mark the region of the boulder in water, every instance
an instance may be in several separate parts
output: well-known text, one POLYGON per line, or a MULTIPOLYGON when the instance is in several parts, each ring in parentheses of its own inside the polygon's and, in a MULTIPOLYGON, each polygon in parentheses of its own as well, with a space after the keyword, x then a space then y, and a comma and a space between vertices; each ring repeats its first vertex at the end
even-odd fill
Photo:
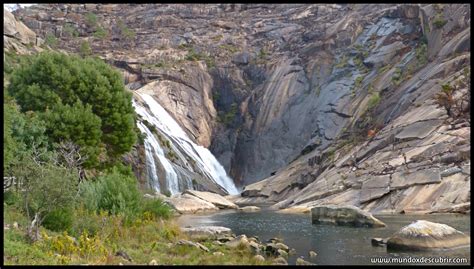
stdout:
POLYGON ((372 238, 371 241, 372 246, 385 246, 387 242, 387 239, 379 238, 372 238))
POLYGON ((458 247, 468 245, 470 244, 470 236, 463 233, 445 224, 435 223, 423 220, 418 220, 404 227, 399 231, 390 237, 387 241, 387 250, 418 250, 441 249, 458 247))
POLYGON ((262 210, 259 207, 255 206, 247 206, 243 207, 237 209, 240 211, 247 212, 256 212, 262 210))
POLYGON ((297 258, 296 263, 296 265, 313 265, 313 264, 309 262, 304 260, 305 259, 299 258, 297 258))
POLYGON ((386 225, 382 222, 374 217, 368 212, 362 210, 354 206, 350 205, 346 206, 326 205, 324 206, 319 206, 311 208, 312 222, 314 224, 324 224, 345 225, 357 227, 385 227, 386 225))

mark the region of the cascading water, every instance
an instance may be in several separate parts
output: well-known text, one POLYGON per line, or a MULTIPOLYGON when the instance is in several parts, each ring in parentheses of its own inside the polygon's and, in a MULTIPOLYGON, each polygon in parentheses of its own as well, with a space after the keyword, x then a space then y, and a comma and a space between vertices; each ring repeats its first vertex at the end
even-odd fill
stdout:
POLYGON ((154 188, 157 192, 160 192, 160 188, 158 178, 156 171, 155 160, 153 156, 153 152, 154 152, 163 166, 166 172, 166 181, 168 185, 167 187, 171 194, 179 193, 178 178, 173 166, 165 156, 163 151, 158 142, 154 136, 148 128, 139 122, 138 127, 142 132, 146 134, 145 145, 147 164, 148 170, 151 171, 152 180, 152 184, 154 188))
MULTIPOLYGON (((203 175, 212 180, 230 194, 238 194, 239 192, 233 182, 227 175, 223 167, 212 154, 208 149, 198 145, 191 141, 180 126, 152 96, 142 93, 136 93, 144 102, 151 113, 151 115, 145 107, 133 102, 137 114, 156 128, 171 141, 172 148, 178 156, 185 164, 187 169, 194 172, 192 166, 188 164, 184 155, 192 159, 197 167, 203 175)), ((168 182, 168 188, 172 195, 179 192, 178 178, 173 166, 165 156, 161 147, 151 131, 142 123, 139 122, 138 126, 142 133, 146 134, 145 146, 147 162, 154 163, 153 151, 156 154, 166 170, 166 182, 168 182)), ((155 169, 155 173, 149 173, 153 182, 153 187, 158 183, 158 188, 154 187, 158 192, 159 188, 158 177, 156 174, 156 167, 147 167, 151 170, 155 169)), ((189 178, 186 178, 183 185, 189 189, 191 184, 189 178)))

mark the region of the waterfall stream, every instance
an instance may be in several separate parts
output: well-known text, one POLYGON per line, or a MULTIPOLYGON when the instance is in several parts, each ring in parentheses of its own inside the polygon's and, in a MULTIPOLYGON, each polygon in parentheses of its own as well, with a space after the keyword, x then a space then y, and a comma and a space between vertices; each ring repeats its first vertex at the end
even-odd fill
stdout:
POLYGON ((193 142, 179 125, 168 113, 163 107, 148 94, 135 92, 143 101, 143 105, 138 102, 132 101, 137 114, 141 116, 142 122, 139 121, 137 125, 141 132, 146 135, 144 143, 147 163, 147 169, 150 180, 150 184, 156 192, 164 191, 162 186, 160 186, 155 160, 155 156, 164 168, 166 178, 160 182, 166 182, 166 189, 173 195, 192 187, 191 181, 188 177, 178 176, 177 170, 182 171, 184 168, 189 171, 198 173, 206 177, 214 182, 229 194, 238 194, 239 192, 236 187, 231 178, 228 177, 223 167, 208 149, 193 142), (167 143, 167 147, 174 157, 180 161, 185 167, 181 167, 169 160, 164 151, 160 142, 167 143), (143 122, 145 120, 155 128, 155 132, 159 132, 160 141, 157 140, 153 132, 143 122), (188 159, 193 160, 194 166, 189 163, 188 159))

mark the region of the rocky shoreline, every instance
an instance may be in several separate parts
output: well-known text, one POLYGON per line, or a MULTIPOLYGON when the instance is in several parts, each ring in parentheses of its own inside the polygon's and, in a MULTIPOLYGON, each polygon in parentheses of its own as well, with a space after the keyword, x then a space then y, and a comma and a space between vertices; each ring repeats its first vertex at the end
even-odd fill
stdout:
MULTIPOLYGON (((384 238, 372 238, 371 245, 386 247, 388 251, 408 250, 412 251, 432 249, 448 249, 468 245, 471 237, 444 224, 431 222, 423 220, 417 220, 394 234, 384 238)), ((243 234, 235 235, 229 228, 218 226, 208 226, 192 227, 182 227, 183 232, 188 235, 190 239, 195 241, 184 242, 183 244, 195 245, 200 248, 199 241, 210 240, 215 244, 228 246, 233 248, 242 247, 251 249, 257 260, 273 259, 273 264, 287 264, 287 258, 295 252, 284 244, 281 239, 274 238, 264 243, 260 241, 258 237, 243 234)), ((239 212, 260 212, 260 207, 246 205, 241 207, 222 196, 206 192, 192 191, 188 191, 170 198, 162 197, 164 201, 174 208, 180 214, 190 214, 216 212, 220 210, 235 210, 239 212), (213 210, 208 210, 210 204, 213 210)), ((319 205, 309 209, 313 225, 340 225, 367 228, 378 228, 388 226, 368 212, 354 206, 319 205)), ((307 213, 303 211, 274 210, 283 213, 307 213)), ((305 265, 310 263, 299 257, 295 264, 305 265)), ((269 206, 270 210, 275 209, 269 206)), ((429 212, 435 215, 436 212, 429 212)))

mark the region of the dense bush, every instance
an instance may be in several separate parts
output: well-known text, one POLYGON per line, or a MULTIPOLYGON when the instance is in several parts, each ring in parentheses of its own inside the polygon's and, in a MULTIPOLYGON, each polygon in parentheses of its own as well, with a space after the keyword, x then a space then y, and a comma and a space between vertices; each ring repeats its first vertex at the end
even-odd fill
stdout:
MULTIPOLYGON (((136 134, 134 130, 134 112, 131 102, 131 94, 125 91, 120 73, 109 66, 101 60, 89 58, 85 59, 75 56, 69 56, 59 53, 46 52, 32 56, 30 64, 23 64, 13 72, 8 90, 10 94, 14 97, 20 106, 22 111, 36 111, 40 112, 51 111, 63 111, 68 106, 72 109, 76 108, 76 102, 81 101, 84 106, 81 110, 88 115, 90 111, 101 120, 100 131, 102 132, 101 141, 107 151, 105 156, 113 159, 130 150, 136 139, 136 134), (90 104, 90 109, 86 106, 90 104)), ((51 139, 56 143, 61 138, 57 136, 51 139)), ((73 130, 75 129, 63 126, 63 130, 73 130)), ((48 130, 50 134, 55 130, 48 130)), ((78 145, 78 141, 72 141, 78 145)), ((84 123, 86 121, 78 121, 84 123)))
POLYGON ((83 151, 83 153, 87 155, 87 162, 84 164, 91 166, 96 163, 100 152, 102 132, 100 128, 101 126, 101 119, 92 112, 92 107, 89 105, 84 106, 79 100, 73 106, 58 104, 52 109, 45 112, 43 116, 47 126, 47 135, 54 141, 74 141, 83 151))
POLYGON ((142 203, 141 204, 141 211, 146 218, 147 214, 151 215, 151 217, 156 218, 163 218, 167 219, 171 217, 172 216, 172 212, 170 207, 165 203, 158 199, 144 199, 142 203))
POLYGON ((65 231, 69 231, 72 227, 74 218, 74 214, 73 210, 69 207, 64 207, 66 208, 57 209, 50 212, 45 215, 43 223, 43 227, 44 227, 52 231, 58 231, 56 232, 65 231))
POLYGON ((87 209, 91 211, 99 212, 102 210, 109 212, 111 214, 122 214, 134 217, 139 211, 139 206, 141 198, 141 195, 138 189, 136 179, 127 175, 123 175, 117 168, 113 168, 111 172, 105 175, 99 177, 94 181, 85 182, 81 184, 80 189, 82 200, 87 209))

